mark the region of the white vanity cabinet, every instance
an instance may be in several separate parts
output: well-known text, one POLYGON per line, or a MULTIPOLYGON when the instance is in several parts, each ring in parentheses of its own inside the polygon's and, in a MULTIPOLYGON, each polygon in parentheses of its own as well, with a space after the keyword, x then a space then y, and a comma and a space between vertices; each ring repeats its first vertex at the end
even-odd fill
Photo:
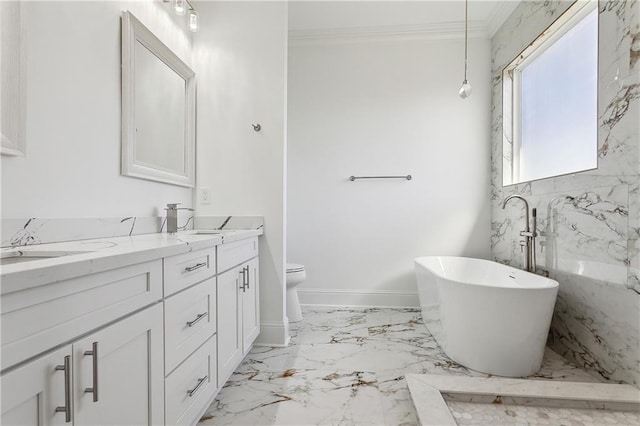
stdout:
POLYGON ((163 282, 164 296, 168 297, 195 284, 215 275, 216 271, 215 252, 215 247, 211 247, 174 256, 164 258, 163 265, 164 280, 163 282))
POLYGON ((103 424, 122 424, 155 425, 163 422, 162 315, 161 306, 155 305, 21 366, 2 376, 2 424, 34 424, 52 425, 72 423, 78 425, 103 424))
POLYGON ((240 277, 239 268, 235 268, 218 275, 218 298, 219 302, 218 311, 218 322, 219 326, 218 337, 218 377, 217 384, 219 388, 225 383, 233 372, 243 356, 241 326, 242 326, 241 295, 239 290, 240 277))
POLYGON ((243 348, 243 355, 247 354, 260 332, 259 290, 258 284, 259 280, 259 259, 256 257, 245 263, 241 268, 246 268, 246 272, 241 277, 246 279, 246 283, 241 290, 242 302, 242 326, 243 348))
POLYGON ((94 259, 61 264, 59 269, 37 269, 15 272, 4 270, 0 298, 1 388, 0 424, 78 425, 172 425, 195 424, 251 347, 259 332, 258 240, 255 236, 226 243, 220 238, 195 247, 189 244, 179 250, 164 251, 167 240, 159 238, 159 252, 145 252, 138 263, 128 264, 130 257, 109 258, 96 272, 92 272, 94 259), (28 278, 36 276, 41 281, 33 282, 28 278))
POLYGON ((164 295, 165 369, 165 424, 170 425, 196 423, 217 392, 216 331, 217 311, 215 246, 164 259, 164 295))
POLYGON ((166 425, 187 425, 196 423, 211 403, 217 392, 216 339, 214 335, 209 339, 165 379, 166 399, 165 405, 166 425))
POLYGON ((123 425, 127 424, 146 425, 157 425, 163 422, 163 362, 162 310, 160 305, 155 305, 98 331, 78 341, 73 344, 74 425, 123 425))
POLYGON ((67 404, 73 397, 70 391, 65 402, 65 391, 72 389, 71 376, 64 371, 65 365, 71 371, 71 365, 72 348, 70 344, 62 348, 39 358, 1 377, 0 384, 2 390, 0 423, 4 425, 63 425, 68 418, 70 422, 72 414, 70 410, 66 418, 67 404))
POLYGON ((159 259, 32 287, 13 286, 18 290, 4 290, 0 300, 2 331, 2 374, 0 378, 2 401, 0 420, 2 424, 154 424, 163 423, 163 354, 162 309, 159 303, 162 298, 162 261, 159 259), (89 388, 97 389, 97 393, 84 391, 89 388))
POLYGON ((0 301, 1 348, 2 352, 1 365, 3 371, 21 362, 94 330, 144 307, 159 302, 162 298, 162 259, 116 268, 102 272, 59 281, 33 287, 23 286, 16 286, 16 291, 3 291, 0 301))
POLYGON ((228 269, 218 275, 218 387, 222 386, 228 379, 250 349, 260 331, 258 263, 258 247, 257 238, 251 238, 218 247, 218 271, 228 269))

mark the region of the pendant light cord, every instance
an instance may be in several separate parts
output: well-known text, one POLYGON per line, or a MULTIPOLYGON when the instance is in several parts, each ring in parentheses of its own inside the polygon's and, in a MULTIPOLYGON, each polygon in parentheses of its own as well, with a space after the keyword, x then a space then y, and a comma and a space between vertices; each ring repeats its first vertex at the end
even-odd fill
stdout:
POLYGON ((464 80, 466 83, 467 79, 467 62, 468 40, 468 0, 465 0, 465 47, 464 68, 464 80))

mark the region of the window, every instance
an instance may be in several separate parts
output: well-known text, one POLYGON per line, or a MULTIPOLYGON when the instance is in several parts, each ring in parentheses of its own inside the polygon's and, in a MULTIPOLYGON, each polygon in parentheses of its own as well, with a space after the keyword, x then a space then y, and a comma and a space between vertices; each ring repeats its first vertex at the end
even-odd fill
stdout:
POLYGON ((597 107, 598 13, 596 1, 575 3, 503 71, 503 185, 507 185, 596 168, 597 164, 597 107))

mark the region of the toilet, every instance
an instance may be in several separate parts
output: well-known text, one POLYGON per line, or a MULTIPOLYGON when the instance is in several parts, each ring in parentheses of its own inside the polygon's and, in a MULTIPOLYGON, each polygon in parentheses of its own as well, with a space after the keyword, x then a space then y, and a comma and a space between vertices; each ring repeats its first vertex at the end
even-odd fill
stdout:
POLYGON ((287 288, 286 293, 286 311, 289 322, 297 322, 302 320, 302 315, 299 301, 296 286, 306 280, 306 272, 303 264, 286 264, 286 284, 287 288))

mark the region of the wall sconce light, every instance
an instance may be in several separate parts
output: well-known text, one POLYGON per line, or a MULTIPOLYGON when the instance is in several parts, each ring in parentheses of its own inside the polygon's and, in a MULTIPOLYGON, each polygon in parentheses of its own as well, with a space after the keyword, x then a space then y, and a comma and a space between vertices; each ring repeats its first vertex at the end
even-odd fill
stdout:
POLYGON ((173 0, 173 7, 176 14, 182 16, 186 14, 187 8, 186 0, 173 0))
POLYGON ((171 2, 171 6, 176 14, 180 16, 186 15, 188 10, 188 28, 193 32, 197 32, 199 29, 199 15, 197 11, 194 7, 189 0, 163 0, 164 3, 168 3, 171 2))
POLYGON ((199 16, 198 12, 194 9, 191 9, 189 13, 189 29, 193 32, 197 32, 199 29, 199 16))

